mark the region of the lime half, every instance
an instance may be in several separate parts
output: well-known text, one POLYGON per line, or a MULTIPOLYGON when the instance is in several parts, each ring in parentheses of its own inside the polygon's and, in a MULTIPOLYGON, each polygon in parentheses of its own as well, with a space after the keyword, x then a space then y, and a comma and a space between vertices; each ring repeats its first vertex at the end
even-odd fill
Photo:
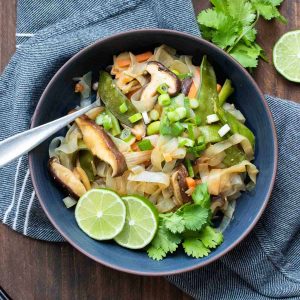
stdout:
POLYGON ((292 31, 285 34, 277 41, 273 50, 273 59, 274 65, 278 72, 282 75, 287 79, 294 82, 300 82, 300 30, 295 30, 297 31, 292 31))
POLYGON ((89 236, 97 240, 107 240, 113 238, 120 233, 123 228, 125 223, 126 209, 122 199, 113 191, 106 189, 91 189, 80 198, 76 206, 75 213, 75 217, 79 227, 89 236))
POLYGON ((158 213, 154 205, 147 199, 142 197, 136 196, 126 196, 122 198, 126 207, 126 220, 125 225, 123 229, 120 234, 115 237, 115 241, 120 245, 127 248, 134 249, 140 249, 144 247, 149 244, 154 237, 157 230, 158 224, 158 213))

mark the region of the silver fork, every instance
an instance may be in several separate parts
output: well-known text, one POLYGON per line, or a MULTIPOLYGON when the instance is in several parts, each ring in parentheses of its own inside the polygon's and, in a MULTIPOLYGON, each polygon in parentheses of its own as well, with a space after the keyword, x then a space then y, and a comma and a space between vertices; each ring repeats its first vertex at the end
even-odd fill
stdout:
POLYGON ((60 118, 50 122, 28 130, 17 134, 6 139, 0 142, 0 168, 19 157, 28 152, 40 144, 56 132, 63 128, 73 121, 78 117, 92 109, 100 105, 99 99, 91 104, 72 113, 60 118))

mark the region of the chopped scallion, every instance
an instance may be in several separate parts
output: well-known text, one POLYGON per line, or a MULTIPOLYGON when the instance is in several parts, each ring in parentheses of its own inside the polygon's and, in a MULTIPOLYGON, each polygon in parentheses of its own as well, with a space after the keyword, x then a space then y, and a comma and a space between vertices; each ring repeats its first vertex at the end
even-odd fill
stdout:
POLYGON ((195 109, 199 107, 199 103, 197 99, 193 98, 189 100, 190 102, 190 107, 193 109, 195 109))
POLYGON ((156 110, 154 109, 150 111, 149 115, 152 120, 155 121, 159 119, 159 112, 156 110))
POLYGON ((125 102, 119 106, 119 109, 121 113, 124 113, 128 111, 128 108, 125 102))
POLYGON ((160 129, 160 121, 156 121, 151 123, 147 126, 147 135, 152 135, 158 133, 160 129))
POLYGON ((161 84, 157 89, 157 92, 160 94, 167 94, 169 86, 165 83, 161 84))
POLYGON ((167 106, 171 104, 171 99, 169 95, 167 94, 162 94, 158 97, 158 101, 159 105, 163 106, 167 106))
POLYGON ((182 137, 178 137, 179 147, 185 147, 183 146, 189 147, 193 147, 195 143, 194 141, 188 138, 182 137))
POLYGON ((140 120, 142 119, 142 115, 141 113, 137 113, 133 115, 128 118, 131 123, 135 123, 140 120))
POLYGON ((109 115, 105 115, 103 118, 103 126, 105 130, 110 130, 112 127, 112 120, 110 116, 109 115))
POLYGON ((190 160, 189 159, 185 159, 186 166, 188 170, 189 176, 190 177, 194 177, 194 172, 192 164, 190 160))
POLYGON ((152 150, 153 148, 152 144, 151 144, 150 140, 146 139, 143 140, 138 143, 137 144, 140 150, 143 151, 152 150))
POLYGON ((188 135, 189 139, 193 140, 194 142, 195 138, 194 129, 194 125, 190 124, 189 123, 187 128, 188 132, 188 135))

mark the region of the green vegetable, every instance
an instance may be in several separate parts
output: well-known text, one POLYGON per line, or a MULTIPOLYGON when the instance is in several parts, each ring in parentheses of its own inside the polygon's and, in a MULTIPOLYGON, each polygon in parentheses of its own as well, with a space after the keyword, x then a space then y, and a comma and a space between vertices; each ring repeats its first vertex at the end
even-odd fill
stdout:
POLYGON ((152 150, 153 148, 152 144, 151 144, 150 140, 146 139, 145 139, 141 141, 137 144, 140 150, 143 151, 152 150))
POLYGON ((179 71, 175 70, 176 69, 171 69, 171 73, 172 72, 177 76, 180 74, 179 71))
POLYGON ((133 126, 132 122, 130 122, 129 118, 134 115, 138 112, 131 102, 121 91, 115 84, 114 80, 112 78, 108 73, 104 71, 100 71, 100 74, 98 88, 98 93, 101 99, 105 105, 111 112, 121 123, 126 125, 132 128, 133 126), (128 109, 125 113, 120 113, 119 107, 124 103, 125 103, 128 109))
POLYGON ((247 160, 246 154, 237 146, 235 145, 225 150, 225 153, 226 155, 223 161, 224 165, 227 167, 229 167, 237 164, 243 161, 243 160, 247 160))
POLYGON ((169 113, 164 108, 164 110, 161 117, 160 126, 160 134, 163 135, 167 135, 176 137, 181 135, 183 133, 184 129, 183 125, 178 122, 172 123, 170 121, 167 114, 169 113))
POLYGON ((190 256, 198 258, 206 256, 210 253, 211 249, 215 248, 223 242, 223 237, 222 233, 209 226, 211 214, 208 199, 211 200, 207 188, 204 184, 199 186, 203 186, 200 191, 199 187, 195 197, 197 204, 194 199, 194 204, 186 204, 179 208, 177 211, 160 215, 159 226, 158 230, 147 251, 149 257, 155 260, 161 260, 169 253, 175 252, 181 242, 183 246, 185 253, 190 256))
POLYGON ((223 140, 218 133, 219 129, 220 131, 221 126, 217 124, 212 124, 214 125, 210 125, 202 126, 198 127, 201 133, 204 137, 206 143, 214 143, 219 142, 223 140))
POLYGON ((157 89, 157 92, 160 94, 167 94, 169 86, 165 83, 161 84, 157 89))
POLYGON ((194 177, 194 172, 193 167, 191 161, 192 160, 186 159, 185 158, 185 163, 188 171, 189 177, 194 177))
POLYGON ((191 124, 188 124, 187 131, 188 129, 188 135, 189 139, 190 139, 194 141, 195 140, 195 136, 194 129, 195 126, 191 124))
POLYGON ((132 123, 136 123, 138 121, 142 119, 142 115, 141 113, 137 113, 129 117, 129 121, 132 123))
POLYGON ((201 144, 203 145, 199 145, 192 147, 191 147, 187 149, 187 153, 194 155, 195 157, 199 157, 202 151, 206 149, 206 144, 201 144))
POLYGON ((182 137, 178 137, 179 148, 180 147, 185 147, 183 146, 189 147, 193 147, 195 142, 192 140, 188 138, 182 137))
POLYGON ((190 118, 191 113, 190 100, 188 97, 185 97, 184 100, 184 107, 186 111, 186 118, 190 118))
POLYGON ((156 121, 151 123, 147 126, 147 135, 151 135, 159 133, 160 127, 160 121, 156 121))
POLYGON ((88 177, 88 178, 91 182, 95 180, 94 169, 94 157, 92 153, 88 150, 80 150, 78 154, 78 158, 80 163, 81 168, 84 170, 88 177))
POLYGON ((103 126, 106 131, 110 131, 108 130, 112 129, 112 120, 110 116, 106 114, 103 118, 103 126))
POLYGON ((128 108, 125 102, 123 103, 119 106, 120 113, 124 113, 128 111, 128 108))
POLYGON ((214 114, 214 104, 218 99, 218 94, 216 90, 216 78, 214 70, 210 63, 208 61, 206 56, 203 56, 202 62, 200 68, 200 80, 201 78, 200 86, 198 91, 197 96, 199 103, 199 107, 195 111, 196 116, 200 117, 201 121, 201 125, 206 125, 206 117, 209 115, 214 114))
POLYGON ((205 137, 203 136, 199 136, 197 140, 197 144, 200 145, 205 144, 205 137))
POLYGON ((229 96, 234 92, 234 88, 232 87, 231 80, 227 79, 223 85, 221 90, 219 94, 219 101, 220 105, 223 105, 229 96))
POLYGON ((152 120, 155 121, 159 119, 159 112, 156 110, 154 109, 150 111, 149 115, 152 120))
POLYGON ((195 204, 199 205, 204 208, 210 208, 211 200, 210 195, 208 191, 208 187, 206 183, 203 183, 196 186, 192 194, 192 198, 195 204))
POLYGON ((124 128, 121 133, 120 136, 120 138, 126 142, 127 142, 134 136, 131 134, 131 130, 128 128, 124 128))
POLYGON ((190 72, 188 73, 182 73, 176 74, 179 79, 182 80, 183 80, 189 77, 192 77, 194 75, 190 72))
POLYGON ((170 94, 162 94, 158 97, 158 101, 159 105, 163 106, 167 106, 171 104, 171 99, 169 95, 170 94))
POLYGON ((231 114, 225 110, 216 102, 216 112, 220 120, 223 124, 228 124, 231 129, 232 133, 238 133, 246 137, 250 142, 252 146, 253 147, 254 147, 255 141, 255 137, 253 133, 249 128, 239 121, 231 114))
POLYGON ((190 107, 193 109, 195 109, 199 107, 199 103, 198 100, 193 98, 193 99, 188 100, 190 101, 190 107))
POLYGON ((286 19, 280 14, 277 7, 281 4, 283 0, 210 0, 214 7, 200 12, 197 19, 200 26, 201 31, 204 38, 209 40, 230 54, 246 68, 252 68, 257 66, 258 60, 259 57, 264 58, 264 53, 262 48, 255 42, 257 32, 255 28, 254 28, 260 16, 267 20, 271 20, 272 18, 276 18, 281 22, 286 23, 286 19))
POLYGON ((110 131, 113 136, 119 135, 121 132, 120 126, 117 118, 106 108, 105 113, 106 111, 106 113, 110 118, 111 122, 111 126, 112 126, 110 131))

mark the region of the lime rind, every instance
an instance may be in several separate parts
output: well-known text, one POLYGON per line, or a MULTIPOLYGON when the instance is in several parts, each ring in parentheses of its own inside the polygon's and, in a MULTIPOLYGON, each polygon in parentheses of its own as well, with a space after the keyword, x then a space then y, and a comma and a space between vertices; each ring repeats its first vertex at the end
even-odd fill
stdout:
POLYGON ((75 211, 75 218, 80 229, 86 233, 90 237, 97 240, 107 240, 112 239, 120 233, 125 225, 126 211, 125 205, 121 198, 114 192, 108 189, 92 189, 84 194, 78 201, 75 211))
POLYGON ((276 69, 281 75, 290 81, 300 83, 300 30, 294 30, 296 31, 291 31, 284 34, 277 42, 274 47, 273 52, 273 62, 276 69))
POLYGON ((134 195, 130 195, 128 196, 122 197, 126 207, 126 219, 124 227, 120 234, 116 236, 114 240, 121 246, 131 249, 139 249, 143 248, 149 244, 155 236, 158 226, 158 214, 157 210, 153 204, 147 199, 143 197, 134 195))

